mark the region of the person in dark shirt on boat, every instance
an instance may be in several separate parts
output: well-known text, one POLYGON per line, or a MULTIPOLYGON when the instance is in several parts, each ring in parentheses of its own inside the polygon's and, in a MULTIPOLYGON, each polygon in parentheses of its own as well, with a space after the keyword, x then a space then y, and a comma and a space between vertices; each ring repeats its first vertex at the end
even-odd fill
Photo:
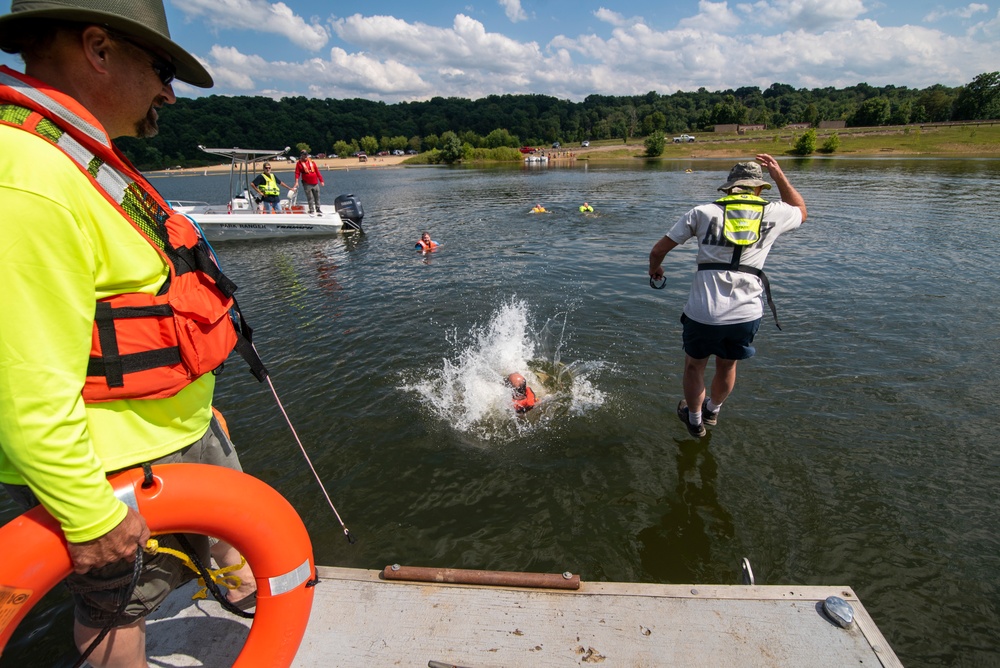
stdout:
MULTIPOLYGON (((196 234, 174 218, 152 186, 115 149, 112 140, 121 137, 151 138, 158 132, 158 108, 175 102, 173 79, 208 89, 214 80, 196 58, 170 40, 163 0, 13 0, 0 19, 0 49, 22 57, 24 73, 0 66, 0 207, 6 212, 0 230, 0 248, 18 250, 0 263, 0 370, 0 482, 23 509, 41 504, 59 524, 74 572, 65 580, 74 598, 74 641, 81 652, 103 636, 88 660, 91 666, 146 666, 145 617, 192 574, 181 561, 162 552, 144 559, 134 592, 130 587, 136 561, 152 532, 143 516, 116 496, 106 474, 150 463, 154 474, 163 462, 198 462, 240 470, 239 459, 211 407, 216 377, 210 373, 178 373, 167 392, 152 389, 170 370, 159 364, 139 381, 118 357, 96 347, 95 309, 156 295, 178 266, 153 240, 196 234), (168 233, 165 220, 178 223, 168 233), (117 616, 118 601, 128 604, 117 616)), ((238 552, 220 541, 211 553, 221 565, 236 565, 243 584, 234 600, 252 597, 256 584, 238 552)), ((214 318, 222 301, 212 296, 192 304, 192 316, 214 318)), ((110 317, 111 326, 149 335, 148 317, 125 323, 110 317)), ((195 283, 174 282, 176 293, 186 297, 195 283)), ((203 557, 208 555, 208 537, 192 540, 203 557)), ((149 349, 162 341, 158 334, 139 338, 149 349)), ((159 535, 161 543, 178 543, 171 535, 159 535)), ((38 554, 40 562, 57 556, 38 554)))
POLYGON ((263 213, 268 213, 268 207, 270 207, 272 213, 279 213, 280 191, 280 185, 291 191, 293 187, 286 184, 271 172, 271 164, 265 163, 263 166, 263 173, 258 175, 253 181, 252 185, 262 198, 263 213))
POLYGON ((320 206, 320 186, 325 184, 324 180, 317 164, 311 160, 307 151, 303 150, 296 165, 295 172, 296 184, 302 183, 305 192, 309 214, 322 217, 320 206))
POLYGON ((807 216, 805 201, 790 183, 776 160, 768 154, 758 154, 755 162, 740 162, 733 167, 726 182, 719 189, 727 195, 716 202, 691 209, 655 244, 649 255, 650 284, 658 289, 657 281, 665 281, 662 263, 668 252, 693 237, 698 243, 698 266, 682 316, 685 358, 682 383, 684 398, 677 406, 677 414, 692 437, 700 438, 706 435, 705 425, 716 426, 721 406, 735 387, 737 362, 751 357, 756 353, 752 343, 761 322, 765 297, 778 324, 768 284, 762 269, 770 248, 779 235, 798 228, 807 216), (763 177, 762 167, 768 171, 778 188, 781 202, 770 202, 760 198, 761 191, 772 187, 763 177), (716 358, 710 394, 706 394, 704 372, 712 355, 716 358))
POLYGON ((533 409, 537 402, 534 392, 527 385, 525 377, 519 373, 513 372, 505 380, 505 384, 512 390, 512 399, 515 412, 519 414, 523 414, 533 409))

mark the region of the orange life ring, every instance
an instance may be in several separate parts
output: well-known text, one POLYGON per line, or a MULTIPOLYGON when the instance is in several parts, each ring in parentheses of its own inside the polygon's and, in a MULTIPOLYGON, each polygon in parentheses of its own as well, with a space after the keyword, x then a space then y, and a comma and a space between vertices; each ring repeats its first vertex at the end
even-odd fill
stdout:
MULTIPOLYGON (((316 571, 309 536, 296 511, 277 491, 258 479, 230 469, 200 464, 169 464, 153 467, 154 484, 144 489, 142 469, 132 469, 108 477, 118 497, 138 510, 154 534, 187 532, 223 538, 242 553, 253 570, 258 590, 255 616, 244 647, 234 663, 234 668, 272 668, 291 665, 304 635, 313 602, 312 580, 316 571)), ((12 546, 0 561, 0 654, 23 616, 51 589, 73 571, 63 532, 56 521, 42 507, 33 508, 0 528, 0 545, 12 546)))

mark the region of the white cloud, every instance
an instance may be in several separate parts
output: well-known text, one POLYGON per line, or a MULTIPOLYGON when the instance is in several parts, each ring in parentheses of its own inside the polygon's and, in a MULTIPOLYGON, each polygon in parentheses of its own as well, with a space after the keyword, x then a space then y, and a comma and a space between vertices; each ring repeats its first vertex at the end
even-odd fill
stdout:
POLYGON ((333 25, 334 31, 341 40, 375 53, 380 53, 402 60, 419 62, 427 66, 442 67, 454 67, 465 71, 479 69, 485 73, 520 72, 539 64, 543 57, 537 44, 533 42, 522 43, 499 33, 487 32, 482 23, 463 14, 456 15, 451 28, 439 28, 420 23, 409 23, 392 17, 382 16, 367 17, 356 14, 350 17, 336 20, 333 25))
POLYGON ((617 27, 623 27, 642 21, 639 18, 627 19, 621 14, 603 7, 601 7, 592 14, 601 21, 617 27))
POLYGON ((324 97, 361 97, 391 102, 452 96, 474 98, 503 93, 539 93, 577 101, 591 94, 621 95, 734 88, 753 85, 765 88, 776 81, 804 88, 850 86, 861 82, 925 87, 933 84, 962 85, 981 72, 993 71, 1000 60, 1000 42, 994 38, 1000 28, 1000 17, 978 24, 973 35, 952 35, 926 26, 886 27, 871 19, 845 18, 864 10, 852 0, 834 0, 823 27, 797 28, 788 24, 774 26, 760 17, 781 7, 795 14, 793 23, 812 12, 826 11, 814 1, 764 0, 751 6, 701 0, 697 16, 681 17, 671 29, 654 29, 641 17, 627 17, 603 7, 594 13, 601 23, 596 32, 576 36, 558 35, 544 46, 487 30, 483 23, 464 14, 455 14, 451 26, 438 26, 387 16, 354 15, 329 21, 329 34, 340 41, 326 56, 295 62, 276 62, 228 48, 214 47, 205 62, 219 84, 219 91, 306 94, 324 97))
POLYGON ((952 9, 946 9, 939 7, 929 13, 924 17, 923 21, 929 23, 937 22, 947 18, 956 17, 962 19, 971 19, 975 14, 989 11, 988 5, 977 3, 972 3, 966 6, 952 9))
POLYGON ((772 29, 786 26, 815 33, 819 33, 833 26, 855 20, 867 11, 862 0, 761 0, 756 3, 739 5, 740 10, 747 14, 747 18, 761 25, 771 25, 772 29))
POLYGON ((711 2, 707 0, 699 0, 699 14, 693 17, 683 19, 678 23, 679 27, 707 31, 728 32, 738 27, 740 21, 729 8, 727 2, 711 2))
POLYGON ((382 61, 364 53, 350 54, 339 48, 331 49, 329 59, 313 58, 297 63, 277 61, 270 62, 259 56, 243 54, 235 48, 215 46, 210 51, 211 70, 218 86, 229 87, 242 91, 255 90, 259 92, 276 91, 271 85, 292 86, 297 83, 309 89, 310 94, 320 97, 345 97, 404 98, 422 95, 427 88, 427 84, 417 70, 394 60, 382 61))
POLYGON ((329 37, 325 29, 317 23, 308 23, 296 14, 283 2, 270 3, 265 0, 173 0, 173 5, 179 9, 190 19, 195 17, 216 29, 232 29, 249 30, 280 35, 302 48, 312 51, 320 50, 327 42, 329 37))
POLYGON ((512 22, 524 21, 528 18, 521 5, 520 0, 498 0, 499 5, 503 7, 507 18, 512 22))

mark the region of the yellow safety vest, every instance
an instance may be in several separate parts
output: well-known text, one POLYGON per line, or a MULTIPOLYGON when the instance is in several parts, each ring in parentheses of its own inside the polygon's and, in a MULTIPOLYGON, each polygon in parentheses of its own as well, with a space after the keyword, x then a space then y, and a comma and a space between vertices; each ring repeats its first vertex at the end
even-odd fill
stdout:
POLYGON ((275 175, 263 173, 260 175, 264 180, 264 184, 259 188, 264 196, 280 195, 280 190, 275 175))
POLYGON ((738 247, 751 245, 760 240, 760 226, 767 200, 751 194, 732 194, 714 202, 724 208, 724 219, 723 234, 726 239, 738 247))

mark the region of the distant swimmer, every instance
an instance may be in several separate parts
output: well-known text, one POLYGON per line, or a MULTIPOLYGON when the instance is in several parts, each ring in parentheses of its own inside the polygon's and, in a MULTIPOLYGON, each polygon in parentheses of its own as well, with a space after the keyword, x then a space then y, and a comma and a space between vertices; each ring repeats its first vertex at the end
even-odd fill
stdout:
POLYGON ((415 249, 420 250, 425 253, 434 251, 439 245, 439 243, 432 240, 429 233, 425 231, 415 245, 415 249))
POLYGON ((594 211, 593 207, 587 202, 584 202, 579 208, 579 212, 589 213, 593 213, 594 211))
POLYGON ((540 204, 540 203, 535 205, 531 211, 533 212, 531 213, 544 213, 548 211, 540 204))
POLYGON ((523 414, 531 410, 536 405, 536 398, 534 392, 527 386, 525 377, 517 372, 509 374, 504 383, 511 388, 513 404, 516 413, 523 414))

